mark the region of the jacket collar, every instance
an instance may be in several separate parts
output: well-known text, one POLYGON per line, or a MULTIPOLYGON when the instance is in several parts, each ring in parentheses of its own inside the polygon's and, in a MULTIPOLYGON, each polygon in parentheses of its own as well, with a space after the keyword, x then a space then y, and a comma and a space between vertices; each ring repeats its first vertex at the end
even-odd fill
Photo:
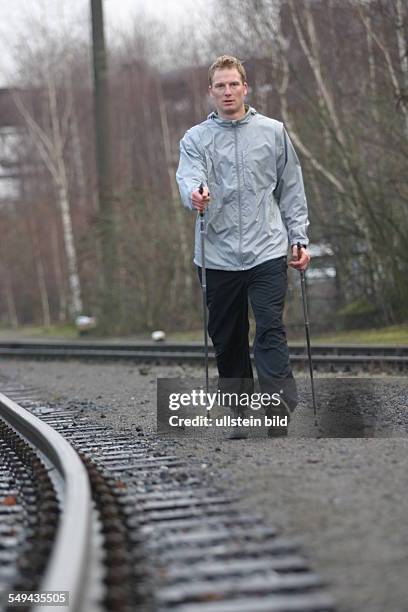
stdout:
POLYGON ((217 111, 214 111, 208 115, 207 119, 211 119, 215 121, 218 125, 226 127, 230 127, 243 124, 248 123, 257 112, 254 108, 250 106, 245 104, 245 108, 246 112, 244 116, 240 119, 236 120, 224 119, 219 116, 217 111))

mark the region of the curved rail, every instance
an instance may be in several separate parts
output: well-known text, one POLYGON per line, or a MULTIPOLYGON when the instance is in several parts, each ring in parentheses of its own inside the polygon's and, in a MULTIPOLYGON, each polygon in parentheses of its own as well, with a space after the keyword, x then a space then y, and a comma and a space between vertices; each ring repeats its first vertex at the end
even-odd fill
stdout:
MULTIPOLYGON (((127 433, 119 433, 90 421, 76 409, 55 406, 48 409, 40 418, 61 432, 79 452, 88 467, 97 508, 110 524, 111 546, 105 548, 104 562, 107 572, 103 580, 108 589, 104 609, 126 612, 130 610, 181 611, 214 612, 242 610, 248 611, 287 610, 331 612, 335 609, 333 598, 328 591, 326 582, 311 570, 296 541, 282 536, 259 515, 248 516, 234 505, 241 495, 229 494, 223 485, 216 484, 211 473, 196 464, 189 464, 177 454, 169 454, 169 446, 156 438, 139 438, 127 433)), ((27 391, 20 389, 16 393, 35 410, 33 399, 27 396, 27 391)), ((92 608, 83 606, 81 612, 88 612, 92 608)))
MULTIPOLYGON (((55 467, 63 481, 63 500, 56 539, 40 589, 44 591, 69 591, 69 605, 67 609, 71 612, 77 612, 80 608, 88 561, 92 502, 90 486, 87 472, 78 455, 66 440, 51 427, 21 407, 17 403, 0 393, 0 416, 19 432, 44 454, 55 467)), ((56 607, 42 606, 37 609, 42 612, 52 612, 56 607)))

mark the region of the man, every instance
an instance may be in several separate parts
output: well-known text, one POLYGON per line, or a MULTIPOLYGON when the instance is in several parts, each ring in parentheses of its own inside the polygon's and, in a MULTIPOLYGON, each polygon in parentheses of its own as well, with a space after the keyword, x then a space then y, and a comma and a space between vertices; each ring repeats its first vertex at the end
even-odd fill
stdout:
MULTIPOLYGON (((254 346, 255 362, 262 391, 280 394, 281 402, 278 411, 271 405, 267 410, 266 415, 289 416, 297 404, 297 392, 291 369, 285 331, 282 319, 287 282, 287 258, 288 240, 292 251, 290 266, 298 270, 305 270, 311 258, 307 250, 307 207, 300 164, 288 135, 282 123, 264 116, 244 103, 248 88, 244 66, 237 58, 225 55, 218 58, 209 68, 209 93, 216 107, 206 120, 187 131, 180 144, 180 159, 177 178, 183 205, 199 212, 205 211, 206 229, 207 304, 209 311, 208 331, 214 345, 220 381, 241 381, 240 390, 246 390, 253 379, 248 340, 248 297, 251 303, 256 323, 254 346), (303 245, 298 259, 297 243, 303 245), (203 194, 199 191, 200 184, 204 185, 203 194)), ((197 215, 194 259, 201 280, 200 223, 197 215)), ((287 435, 287 428, 270 426, 268 436, 287 435)))

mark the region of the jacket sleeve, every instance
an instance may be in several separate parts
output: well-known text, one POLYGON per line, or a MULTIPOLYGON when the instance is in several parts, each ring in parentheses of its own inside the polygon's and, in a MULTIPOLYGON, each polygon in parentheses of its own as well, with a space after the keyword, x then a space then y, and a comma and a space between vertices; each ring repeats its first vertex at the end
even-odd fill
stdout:
POLYGON ((294 148, 284 126, 282 130, 281 141, 277 140, 280 148, 277 152, 277 185, 274 191, 275 196, 279 205, 282 217, 287 230, 290 246, 299 243, 306 245, 309 243, 307 235, 307 228, 309 224, 307 204, 303 181, 301 166, 294 148))
POLYGON ((193 209, 191 198, 192 191, 197 190, 201 183, 207 185, 207 170, 204 156, 200 151, 193 139, 189 131, 188 131, 180 142, 180 156, 178 168, 176 173, 176 177, 183 205, 187 208, 193 209))

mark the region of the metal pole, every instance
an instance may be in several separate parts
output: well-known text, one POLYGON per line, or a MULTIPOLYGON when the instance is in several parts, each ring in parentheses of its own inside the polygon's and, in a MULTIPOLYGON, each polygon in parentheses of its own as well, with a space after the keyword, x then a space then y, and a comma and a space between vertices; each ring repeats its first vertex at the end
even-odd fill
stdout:
POLYGON ((107 331, 118 327, 117 323, 120 319, 120 311, 118 281, 117 230, 116 228, 113 186, 111 148, 109 92, 107 54, 105 44, 103 9, 103 0, 91 0, 92 40, 94 75, 95 148, 96 154, 97 188, 99 207, 98 215, 100 232, 99 236, 102 259, 102 311, 99 326, 107 331))
MULTIPOLYGON (((207 320, 207 302, 206 295, 207 297, 206 277, 205 254, 205 227, 204 212, 200 212, 200 227, 201 249, 202 276, 202 280, 203 312, 203 324, 205 356, 205 374, 207 399, 208 398, 209 388, 208 357, 208 343, 207 320)), ((202 196, 204 189, 202 182, 199 187, 199 192, 202 196)))
MULTIPOLYGON (((310 335, 307 304, 306 293, 306 288, 305 271, 300 269, 301 286, 302 296, 303 310, 305 325, 305 329, 307 345, 308 356, 311 384, 313 407, 314 412, 315 424, 317 426, 316 402, 315 395, 314 383, 313 374, 313 367, 311 351, 310 335)), ((298 241, 297 245, 298 255, 298 259, 300 259, 301 253, 301 245, 298 241)))

